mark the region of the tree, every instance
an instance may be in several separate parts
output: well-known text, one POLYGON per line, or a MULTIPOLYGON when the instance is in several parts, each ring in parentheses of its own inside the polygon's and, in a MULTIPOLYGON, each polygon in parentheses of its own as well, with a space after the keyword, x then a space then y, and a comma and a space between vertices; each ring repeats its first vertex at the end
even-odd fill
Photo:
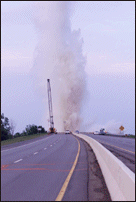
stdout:
POLYGON ((3 112, 1 115, 1 140, 6 140, 10 138, 11 138, 10 129, 9 120, 6 116, 5 118, 3 112))
POLYGON ((34 125, 27 125, 26 128, 26 132, 28 135, 37 134, 38 130, 36 125, 32 124, 34 125))
POLYGON ((27 135, 29 135, 36 134, 40 132, 40 133, 44 133, 48 132, 46 131, 45 130, 42 126, 37 126, 33 124, 34 125, 27 125, 26 127, 26 131, 27 135))
POLYGON ((10 120, 10 132, 12 136, 14 135, 14 131, 16 126, 15 122, 11 119, 10 120))
POLYGON ((44 131, 46 130, 41 126, 38 126, 38 131, 41 133, 46 133, 48 131, 44 131))
POLYGON ((5 130, 6 129, 1 127, 1 141, 4 140, 5 140, 9 139, 7 131, 5 130))
POLYGON ((17 132, 14 136, 14 131, 16 126, 15 122, 11 119, 9 122, 9 120, 6 116, 5 118, 3 112, 1 115, 1 141, 4 140, 10 139, 14 137, 24 136, 36 134, 39 132, 42 133, 47 133, 47 131, 45 131, 45 129, 41 126, 37 126, 33 124, 31 126, 30 124, 26 126, 25 131, 24 129, 22 133, 17 132))
POLYGON ((4 127, 7 131, 9 135, 10 133, 10 128, 9 119, 6 117, 5 116, 4 123, 4 127))
POLYGON ((15 132, 14 138, 22 136, 21 135, 18 131, 16 134, 15 132))

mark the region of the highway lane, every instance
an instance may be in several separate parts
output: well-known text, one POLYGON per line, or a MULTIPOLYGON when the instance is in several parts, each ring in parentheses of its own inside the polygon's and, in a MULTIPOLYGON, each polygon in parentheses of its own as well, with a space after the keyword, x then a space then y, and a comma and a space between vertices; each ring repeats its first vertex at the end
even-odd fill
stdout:
MULTIPOLYGON (((6 145, 2 146, 1 147, 1 151, 6 150, 17 147, 32 143, 46 138, 49 137, 49 135, 45 134, 45 135, 38 137, 28 140, 18 142, 6 145)), ((54 134, 50 134, 50 136, 53 135, 54 134)))
MULTIPOLYGON (((37 140, 25 145, 25 144, 10 149, 2 150, 1 155, 1 200, 4 201, 54 201, 58 195, 64 183, 64 182, 70 171, 77 154, 78 148, 78 143, 76 139, 71 135, 60 134, 56 134, 48 137, 37 140)), ((83 144, 81 143, 81 149, 78 161, 78 163, 74 172, 77 174, 71 177, 72 190, 69 186, 65 195, 65 200, 87 201, 87 162, 87 157, 86 150, 83 144)))
POLYGON ((94 139, 101 143, 102 145, 110 151, 126 165, 131 170, 134 172, 135 172, 135 139, 131 138, 119 137, 109 136, 99 135, 87 134, 85 135, 89 136, 94 139))
POLYGON ((86 134, 87 135, 99 141, 100 142, 104 143, 108 143, 114 146, 116 146, 124 149, 130 151, 135 152, 135 139, 131 138, 119 137, 110 136, 100 135, 86 134))

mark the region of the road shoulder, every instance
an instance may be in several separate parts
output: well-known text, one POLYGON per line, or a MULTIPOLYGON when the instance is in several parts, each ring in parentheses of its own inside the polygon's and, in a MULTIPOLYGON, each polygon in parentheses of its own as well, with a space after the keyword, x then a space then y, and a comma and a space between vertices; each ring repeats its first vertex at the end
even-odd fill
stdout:
POLYGON ((88 199, 90 201, 112 201, 107 187, 103 176, 102 172, 95 155, 92 149, 89 144, 82 139, 80 139, 83 143, 85 147, 87 152, 88 166, 88 199))

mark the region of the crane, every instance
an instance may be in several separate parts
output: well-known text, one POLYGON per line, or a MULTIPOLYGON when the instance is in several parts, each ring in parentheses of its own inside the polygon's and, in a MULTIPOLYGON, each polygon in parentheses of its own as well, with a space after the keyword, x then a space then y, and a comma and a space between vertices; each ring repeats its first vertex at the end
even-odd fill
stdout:
POLYGON ((51 92, 50 79, 47 79, 47 84, 48 98, 49 111, 50 123, 50 129, 49 127, 50 133, 57 133, 55 128, 54 127, 53 116, 52 101, 51 92))

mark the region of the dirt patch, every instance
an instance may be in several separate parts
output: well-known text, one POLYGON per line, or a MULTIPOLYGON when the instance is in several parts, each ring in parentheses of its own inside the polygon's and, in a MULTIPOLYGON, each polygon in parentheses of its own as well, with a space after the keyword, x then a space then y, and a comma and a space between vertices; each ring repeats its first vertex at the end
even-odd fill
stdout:
POLYGON ((80 137, 80 139, 83 143, 87 151, 88 167, 88 200, 91 201, 112 201, 107 187, 103 176, 102 172, 95 155, 92 149, 89 144, 82 139, 80 137))

